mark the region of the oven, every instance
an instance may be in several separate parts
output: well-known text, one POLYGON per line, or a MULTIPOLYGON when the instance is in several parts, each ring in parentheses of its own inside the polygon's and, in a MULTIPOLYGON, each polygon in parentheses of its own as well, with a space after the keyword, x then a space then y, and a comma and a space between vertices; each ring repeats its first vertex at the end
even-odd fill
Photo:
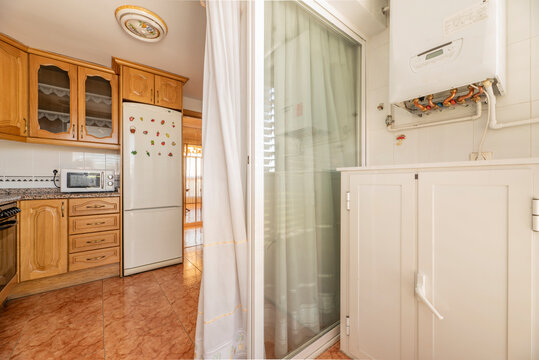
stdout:
POLYGON ((0 206, 0 304, 4 301, 8 294, 9 288, 16 283, 17 268, 17 224, 18 226, 17 214, 21 211, 14 202, 3 205, 0 206))
POLYGON ((61 192, 111 192, 115 190, 115 186, 114 171, 98 170, 88 170, 66 169, 61 169, 61 192))

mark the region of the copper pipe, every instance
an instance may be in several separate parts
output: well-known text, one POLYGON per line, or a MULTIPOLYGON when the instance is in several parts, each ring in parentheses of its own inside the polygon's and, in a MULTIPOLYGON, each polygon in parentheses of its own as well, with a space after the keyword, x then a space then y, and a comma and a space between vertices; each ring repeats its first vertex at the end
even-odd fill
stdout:
POLYGON ((450 96, 443 100, 443 106, 447 107, 451 106, 451 102, 450 101, 455 97, 457 90, 458 89, 452 89, 450 92, 450 96))
POLYGON ((433 100, 433 96, 432 94, 427 96, 428 103, 432 110, 440 108, 439 107, 439 106, 434 103, 433 104, 432 98, 433 100))
POLYGON ((456 101, 460 104, 466 103, 464 102, 473 95, 474 91, 474 87, 470 86, 468 86, 468 90, 469 90, 467 94, 462 96, 458 97, 456 101))
POLYGON ((426 107, 420 104, 419 103, 419 99, 417 98, 413 100, 413 104, 419 109, 422 111, 426 111, 427 109, 426 107))
POLYGON ((476 102, 480 101, 480 96, 481 96, 483 92, 483 88, 480 84, 478 87, 478 92, 476 94, 472 96, 472 100, 476 102))

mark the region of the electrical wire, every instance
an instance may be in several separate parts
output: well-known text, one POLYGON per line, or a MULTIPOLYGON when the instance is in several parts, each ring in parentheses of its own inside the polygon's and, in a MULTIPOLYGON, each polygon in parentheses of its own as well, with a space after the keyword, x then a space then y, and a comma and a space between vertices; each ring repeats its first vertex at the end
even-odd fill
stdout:
MULTIPOLYGON (((485 156, 483 155, 482 150, 486 136, 489 125, 491 113, 490 108, 488 105, 487 110, 487 119, 482 135, 477 152, 477 156, 475 160, 477 161, 480 160, 487 160, 485 156)), ((489 95, 486 91, 485 94, 487 98, 487 102, 490 103, 490 97, 489 95)), ((470 85, 476 89, 478 89, 476 85, 470 85)))
POLYGON ((60 188, 61 187, 56 184, 56 176, 58 172, 57 170, 53 170, 53 184, 54 184, 56 188, 60 188))

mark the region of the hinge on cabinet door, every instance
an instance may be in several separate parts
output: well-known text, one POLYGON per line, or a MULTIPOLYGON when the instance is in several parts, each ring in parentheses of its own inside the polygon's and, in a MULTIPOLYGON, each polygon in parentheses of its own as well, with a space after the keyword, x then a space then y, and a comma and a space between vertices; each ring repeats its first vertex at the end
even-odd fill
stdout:
POLYGON ((349 336, 350 334, 350 317, 348 316, 346 316, 346 324, 345 322, 346 330, 346 335, 349 336))
POLYGON ((348 190, 346 193, 346 210, 350 210, 350 193, 348 190))

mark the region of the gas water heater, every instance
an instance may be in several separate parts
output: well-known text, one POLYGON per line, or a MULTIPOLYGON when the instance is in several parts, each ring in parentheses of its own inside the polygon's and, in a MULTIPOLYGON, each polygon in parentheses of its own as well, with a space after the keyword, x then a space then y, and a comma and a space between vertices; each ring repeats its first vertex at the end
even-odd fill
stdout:
POLYGON ((390 102, 413 111, 422 112, 455 104, 459 98, 461 102, 470 100, 482 90, 480 84, 489 78, 499 94, 503 95, 506 72, 506 27, 505 0, 415 0, 411 1, 399 0, 392 0, 390 4, 390 84, 389 88, 390 102))

